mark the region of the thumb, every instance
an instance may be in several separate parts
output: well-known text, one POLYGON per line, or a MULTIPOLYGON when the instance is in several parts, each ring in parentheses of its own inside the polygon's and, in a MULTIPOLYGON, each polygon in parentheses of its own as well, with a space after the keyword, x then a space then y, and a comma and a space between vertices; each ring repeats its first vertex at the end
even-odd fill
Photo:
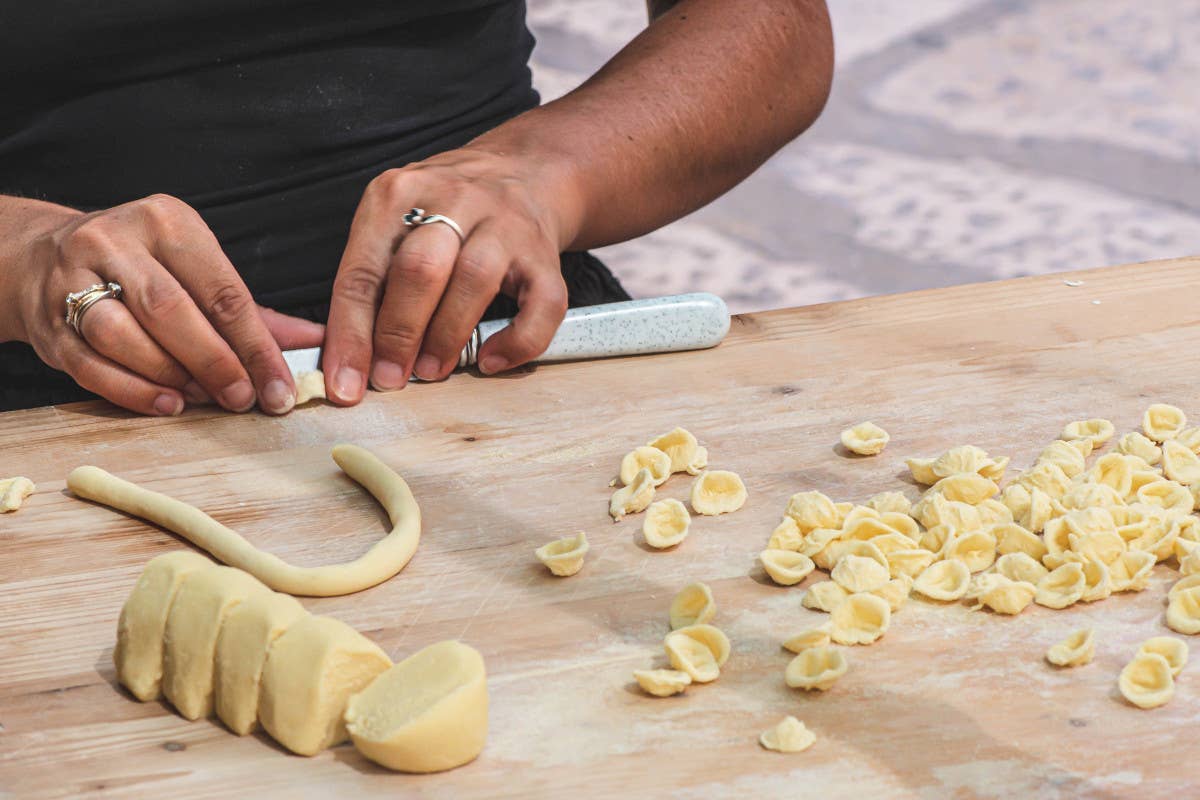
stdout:
POLYGON ((269 308, 258 306, 261 318, 281 349, 287 350, 321 346, 323 342, 326 328, 318 323, 281 313, 269 308))

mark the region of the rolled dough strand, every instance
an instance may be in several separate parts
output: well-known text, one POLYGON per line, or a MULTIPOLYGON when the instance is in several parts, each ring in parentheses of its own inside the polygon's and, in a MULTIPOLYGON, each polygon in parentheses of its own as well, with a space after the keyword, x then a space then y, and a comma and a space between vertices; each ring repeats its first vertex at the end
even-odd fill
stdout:
POLYGON ((145 519, 186 538, 224 563, 245 570, 276 591, 305 596, 338 596, 357 592, 385 581, 403 569, 415 553, 421 533, 420 509, 406 482, 369 451, 353 445, 341 444, 334 446, 331 456, 343 471, 373 495, 388 513, 394 529, 356 560, 341 564, 312 567, 295 566, 250 544, 246 539, 193 506, 111 475, 96 466, 81 466, 70 472, 66 486, 78 496, 145 519))

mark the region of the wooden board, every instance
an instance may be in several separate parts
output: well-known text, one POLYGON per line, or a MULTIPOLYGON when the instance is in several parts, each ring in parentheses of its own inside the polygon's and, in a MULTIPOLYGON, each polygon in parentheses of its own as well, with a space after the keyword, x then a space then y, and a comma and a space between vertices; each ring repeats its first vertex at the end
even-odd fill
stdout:
MULTIPOLYGON (((1116 676, 1140 640, 1165 632, 1162 602, 1174 570, 1160 564, 1150 590, 1060 612, 1034 607, 1014 619, 911 600, 878 645, 850 649, 851 671, 828 693, 806 695, 784 687, 782 639, 824 618, 799 606, 803 587, 774 587, 754 561, 792 492, 815 488, 857 502, 882 489, 917 490, 905 476, 902 458, 974 442, 1023 466, 1072 419, 1106 415, 1121 431, 1135 428, 1148 402, 1173 402, 1200 417, 1200 308, 1195 299, 1200 260, 1191 259, 910 294, 738 317, 726 343, 713 351, 546 367, 495 380, 466 375, 367 399, 359 408, 307 407, 281 419, 201 412, 164 420, 135 418, 98 403, 0 414, 0 473, 29 475, 41 488, 23 511, 0 517, 0 788, 14 796, 319 797, 377 794, 441 797, 1184 797, 1200 783, 1194 738, 1200 718, 1200 663, 1184 669, 1174 701, 1149 713, 1129 707, 1116 694, 1116 676), (328 458, 329 445, 345 439, 370 447, 409 480, 425 512, 424 537, 415 559, 399 577, 359 595, 303 602, 358 627, 398 658, 439 639, 457 637, 481 649, 489 667, 493 725, 484 755, 468 767, 432 777, 389 774, 344 745, 310 759, 291 756, 261 735, 239 739, 213 721, 186 722, 160 703, 139 704, 114 686, 111 652, 119 608, 147 558, 184 545, 168 533, 65 494, 64 477, 76 465, 89 462, 196 505, 283 557, 306 564, 351 558, 386 530, 382 513, 328 458), (609 482, 624 451, 677 424, 688 427, 708 446, 713 467, 737 470, 749 486, 750 502, 737 514, 696 520, 690 537, 674 552, 651 552, 640 542, 640 515, 614 526, 606 515, 609 482), (631 683, 631 670, 662 664, 667 604, 675 589, 696 578, 711 584, 734 651, 718 682, 666 700, 646 697, 631 683), (536 545, 583 528, 594 546, 583 572, 571 579, 552 578, 531 556, 536 545), (1054 671, 1041 660, 1047 646, 1083 624, 1097 628, 1097 660, 1081 670, 1054 671), (820 737, 811 751, 790 757, 760 750, 756 736, 785 713, 801 717, 820 737), (889 448, 876 459, 847 458, 836 447, 839 430, 868 418, 892 432, 889 448)), ((676 475, 659 495, 686 499, 691 479, 676 475)))

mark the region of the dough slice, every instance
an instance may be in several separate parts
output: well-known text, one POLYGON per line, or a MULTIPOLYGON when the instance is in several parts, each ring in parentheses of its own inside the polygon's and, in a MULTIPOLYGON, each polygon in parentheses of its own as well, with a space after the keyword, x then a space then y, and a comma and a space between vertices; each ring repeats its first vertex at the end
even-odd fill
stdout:
POLYGON ((160 698, 163 670, 163 638, 168 612, 179 587, 187 577, 198 570, 214 566, 212 561, 191 551, 181 550, 157 556, 148 562, 123 607, 118 622, 117 640, 113 655, 118 680, 140 701, 146 702, 160 698))
POLYGON ((237 605, 252 597, 269 591, 262 583, 246 572, 231 567, 212 565, 192 573, 185 578, 176 593, 167 616, 163 639, 164 650, 162 688, 163 694, 183 717, 193 720, 212 715, 214 708, 215 651, 220 630, 225 620, 237 605))
POLYGON ((221 628, 216 647, 216 667, 214 677, 215 708, 217 715, 231 731, 240 735, 249 734, 257 725, 261 675, 271 644, 291 625, 309 614, 299 602, 290 595, 271 592, 255 595, 232 610, 221 628))
POLYGON ((36 485, 28 478, 21 476, 0 479, 0 513, 7 513, 16 511, 21 507, 24 501, 36 491, 36 485))
POLYGON ((326 616, 307 616, 295 622, 272 644, 262 674, 258 716, 264 729, 281 744, 297 754, 312 756, 326 748, 346 741, 348 735, 343 716, 350 696, 362 690, 393 663, 377 645, 341 621, 326 616))
POLYGON ((322 370, 303 372, 296 376, 295 383, 297 393, 295 403, 297 407, 316 399, 327 399, 324 376, 322 370))
POLYGON ((398 771, 426 773, 452 769, 473 760, 484 747, 488 725, 488 698, 484 660, 476 650, 458 641, 444 641, 426 647, 382 673, 362 691, 350 697, 345 712, 345 725, 355 746, 364 756, 381 765, 398 771))

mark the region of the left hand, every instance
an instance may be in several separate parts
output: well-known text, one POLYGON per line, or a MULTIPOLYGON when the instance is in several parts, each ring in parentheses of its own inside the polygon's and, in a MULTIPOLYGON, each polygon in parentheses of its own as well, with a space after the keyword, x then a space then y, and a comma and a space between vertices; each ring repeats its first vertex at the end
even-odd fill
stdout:
POLYGON ((559 252, 570 240, 562 217, 571 204, 544 161, 471 145, 381 174, 368 185, 357 209, 334 284, 322 365, 330 398, 344 406, 358 403, 366 390, 367 376, 377 390, 403 389, 411 373, 425 380, 443 379, 456 367, 460 353, 493 298, 501 292, 518 300, 519 311, 512 325, 488 340, 479 352, 478 367, 486 374, 500 372, 533 360, 546 349, 565 314, 568 294, 560 270, 559 252), (445 223, 406 228, 401 217, 415 206, 451 218, 462 227, 465 242, 445 223))

